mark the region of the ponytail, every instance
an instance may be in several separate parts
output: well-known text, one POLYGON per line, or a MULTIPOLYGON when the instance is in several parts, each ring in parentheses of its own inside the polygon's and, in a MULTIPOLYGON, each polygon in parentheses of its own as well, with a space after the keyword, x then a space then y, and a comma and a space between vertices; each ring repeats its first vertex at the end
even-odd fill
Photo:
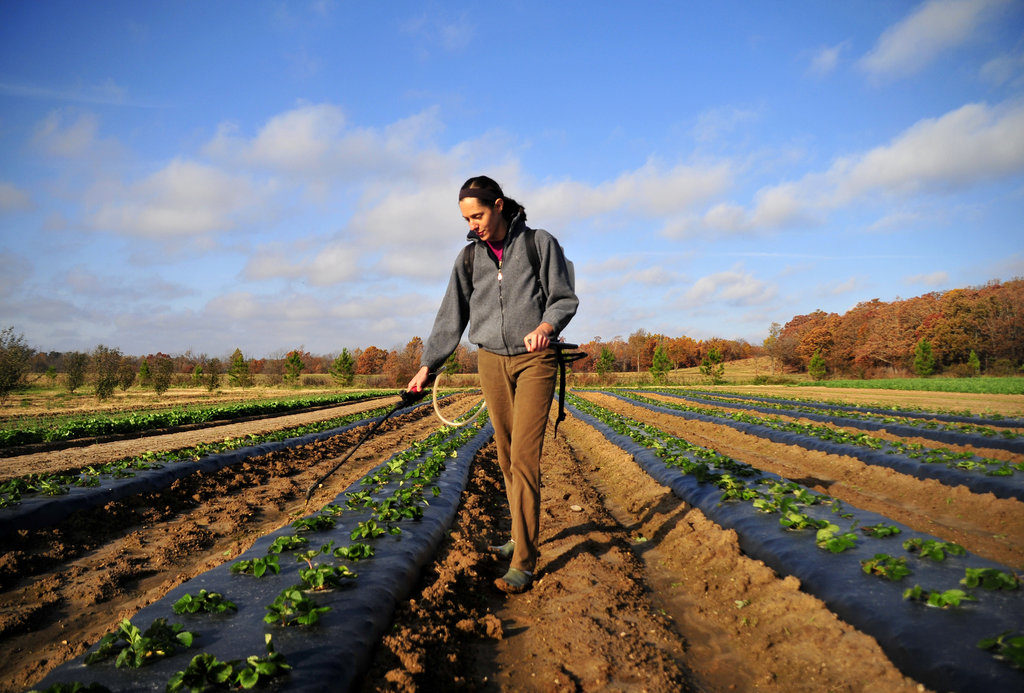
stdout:
POLYGON ((519 215, 524 222, 526 218, 526 212, 524 207, 512 198, 506 196, 497 182, 486 176, 470 177, 461 187, 459 198, 472 197, 479 200, 481 204, 493 209, 495 201, 499 199, 504 200, 502 211, 502 216, 510 228, 513 221, 519 215), (479 195, 473 193, 477 190, 481 191, 479 195))

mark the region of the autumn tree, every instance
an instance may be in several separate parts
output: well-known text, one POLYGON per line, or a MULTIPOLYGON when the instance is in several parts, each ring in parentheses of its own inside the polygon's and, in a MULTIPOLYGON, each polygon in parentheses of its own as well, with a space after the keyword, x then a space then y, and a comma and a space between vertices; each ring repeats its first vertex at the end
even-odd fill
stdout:
POLYGON ((131 357, 123 356, 119 365, 117 375, 118 385, 122 391, 126 391, 131 388, 135 381, 137 376, 136 367, 131 357))
POLYGON ((205 372, 205 386, 209 392, 213 392, 219 387, 222 371, 222 365, 219 359, 213 358, 207 362, 205 372))
POLYGON ((66 386, 69 392, 73 393, 77 389, 85 383, 89 364, 89 354, 76 351, 65 354, 63 360, 66 379, 66 386))
POLYGON ((25 341, 23 334, 15 335, 13 326, 0 330, 0 402, 4 402, 13 390, 24 385, 33 351, 25 341))
POLYGON ((388 356, 388 352, 375 346, 369 346, 359 355, 356 365, 356 373, 364 375, 378 374, 383 371, 384 364, 388 356))
POLYGON ((169 355, 162 353, 157 353, 154 359, 152 381, 155 392, 159 396, 168 390, 171 384, 174 371, 174 362, 169 355))
POLYGON ((91 372, 97 398, 102 401, 108 399, 113 393, 118 383, 118 369, 121 363, 122 355, 119 349, 107 347, 101 344, 93 350, 91 357, 91 372))

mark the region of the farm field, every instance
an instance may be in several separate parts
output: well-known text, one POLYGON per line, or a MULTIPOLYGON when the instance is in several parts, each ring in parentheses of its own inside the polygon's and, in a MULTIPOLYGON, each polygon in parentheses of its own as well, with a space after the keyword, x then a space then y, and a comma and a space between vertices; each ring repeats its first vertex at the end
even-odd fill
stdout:
MULTIPOLYGON (((866 427, 870 419, 829 424, 834 430, 984 456, 989 471, 1009 466, 1007 491, 979 491, 946 478, 923 478, 882 465, 851 447, 828 452, 738 429, 727 416, 774 417, 786 424, 810 426, 809 411, 752 411, 749 401, 683 401, 678 393, 608 391, 578 391, 556 439, 549 428, 545 454, 541 558, 536 585, 525 595, 505 598, 490 585, 504 569, 485 547, 505 541, 508 523, 492 444, 485 445, 472 462, 453 526, 376 646, 359 685, 364 690, 406 690, 461 687, 470 690, 942 690, 905 672, 868 629, 854 627, 798 577, 774 569, 745 550, 745 531, 722 527, 699 505, 684 501, 637 466, 641 455, 621 448, 585 412, 591 408, 639 422, 840 501, 845 508, 874 513, 913 532, 962 545, 971 557, 1001 565, 1009 572, 1024 572, 1024 505, 1013 484, 1024 458, 1014 447, 1020 420, 985 427, 1008 433, 964 438, 964 445, 935 442, 927 425, 914 437, 866 427), (705 419, 685 418, 672 405, 699 409, 705 419)), ((365 424, 313 443, 247 458, 234 466, 184 476, 164 489, 112 501, 53 524, 0 537, 5 547, 0 562, 0 686, 13 692, 31 688, 56 668, 82 655, 105 634, 192 579, 249 553, 261 538, 330 503, 385 459, 439 429, 427 406, 397 413, 304 505, 305 490, 340 459, 365 429, 365 424)), ((0 482, 30 471, 60 472, 151 451, 169 450, 351 415, 357 419, 397 402, 396 398, 350 404, 303 414, 1 459, 0 482)), ((948 411, 987 412, 1024 420, 1024 396, 994 396, 965 402, 965 395, 907 392, 775 389, 741 388, 744 393, 948 411)), ((973 588, 978 604, 964 602, 959 613, 967 615, 1003 598, 1024 632, 1021 590, 995 595, 973 588)), ((814 529, 787 532, 771 519, 781 537, 811 545, 811 554, 829 557, 829 552, 814 548, 814 529)), ((462 415, 477 399, 469 393, 447 399, 446 414, 462 415)), ((1020 674, 994 659, 996 676, 1020 674)), ((906 560, 923 575, 929 574, 916 554, 906 560)), ((889 554, 904 554, 898 538, 890 538, 889 554)), ((182 669, 201 647, 178 657, 182 669)), ((950 613, 915 603, 904 608, 950 613)), ((916 574, 900 583, 912 588, 916 574)))

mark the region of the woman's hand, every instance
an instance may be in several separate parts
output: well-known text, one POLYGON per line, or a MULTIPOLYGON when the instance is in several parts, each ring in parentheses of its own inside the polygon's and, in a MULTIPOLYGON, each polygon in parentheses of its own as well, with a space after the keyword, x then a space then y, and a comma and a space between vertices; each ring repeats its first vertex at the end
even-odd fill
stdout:
POLYGON ((424 365, 410 381, 407 387, 407 391, 412 392, 419 392, 423 390, 427 381, 429 373, 429 369, 424 365))
POLYGON ((552 326, 543 321, 536 329, 528 334, 524 338, 524 343, 528 352, 534 352, 546 349, 550 344, 550 338, 554 331, 552 326))

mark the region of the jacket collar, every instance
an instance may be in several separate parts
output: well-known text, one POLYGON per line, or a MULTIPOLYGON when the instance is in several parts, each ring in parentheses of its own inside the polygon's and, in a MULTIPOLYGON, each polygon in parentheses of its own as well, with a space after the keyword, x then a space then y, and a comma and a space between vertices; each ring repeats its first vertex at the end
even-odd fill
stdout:
MULTIPOLYGON (((521 230, 525 223, 522 219, 522 210, 520 210, 513 219, 509 225, 504 242, 507 245, 510 239, 521 230)), ((468 231, 466 239, 469 241, 483 242, 477 234, 472 231, 468 231)))

